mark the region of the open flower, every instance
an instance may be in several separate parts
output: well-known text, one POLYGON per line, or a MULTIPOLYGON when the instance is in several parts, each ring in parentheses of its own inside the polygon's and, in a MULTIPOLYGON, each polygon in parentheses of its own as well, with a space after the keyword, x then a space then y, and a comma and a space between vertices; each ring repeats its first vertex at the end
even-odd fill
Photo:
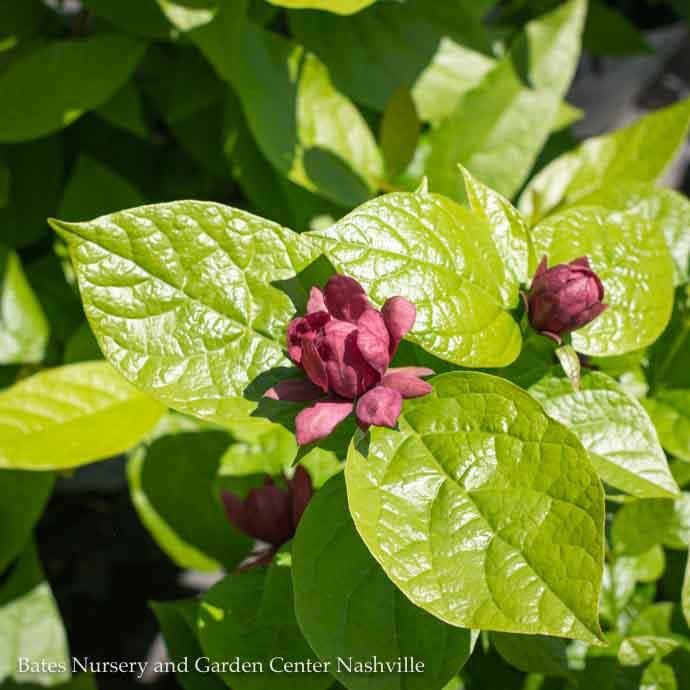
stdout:
POLYGON ((252 489, 244 500, 230 491, 223 491, 221 496, 229 522, 240 532, 268 545, 252 560, 251 565, 269 562, 277 550, 293 537, 303 513, 313 494, 312 480, 305 468, 299 464, 292 479, 286 479, 287 490, 276 485, 271 477, 266 477, 263 487, 252 489))
POLYGON ((590 323, 609 306, 602 303, 604 296, 604 287, 598 276, 591 268, 587 257, 581 257, 567 264, 559 264, 549 269, 546 256, 544 256, 536 272, 530 289, 526 296, 529 321, 534 329, 560 343, 563 336, 590 323))
POLYGON ((296 438, 300 446, 325 438, 354 411, 359 425, 364 429, 372 425, 394 427, 401 412, 403 399, 425 395, 432 391, 431 385, 419 378, 433 374, 432 370, 423 367, 389 368, 400 342, 413 326, 416 318, 415 306, 402 297, 393 297, 387 300, 380 311, 372 306, 362 286, 352 278, 336 274, 330 279, 323 290, 312 288, 305 316, 294 319, 288 326, 288 355, 306 374, 308 378, 282 382, 265 393, 268 397, 280 400, 301 401, 318 400, 315 404, 299 413, 296 419, 296 438))

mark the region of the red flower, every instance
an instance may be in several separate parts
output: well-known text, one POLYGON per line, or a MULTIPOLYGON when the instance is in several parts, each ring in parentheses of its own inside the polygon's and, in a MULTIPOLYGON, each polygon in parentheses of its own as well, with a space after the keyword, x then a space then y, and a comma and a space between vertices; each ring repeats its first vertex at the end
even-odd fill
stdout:
POLYGON ((293 537, 303 513, 313 494, 313 488, 310 476, 301 464, 296 470, 292 480, 286 480, 287 491, 276 485, 270 477, 266 477, 264 487, 252 489, 244 500, 229 491, 222 491, 222 499, 229 522, 240 532, 254 539, 267 543, 270 547, 253 560, 252 565, 268 562, 279 548, 293 537))
POLYGON ((537 270, 526 298, 529 320, 533 328, 561 343, 561 336, 587 325, 603 312, 609 306, 602 303, 604 296, 604 287, 598 276, 591 268, 587 257, 581 257, 567 264, 561 264, 549 269, 546 256, 544 257, 537 270))
POLYGON ((418 377, 434 374, 432 370, 420 367, 388 369, 402 338, 414 325, 416 314, 415 306, 400 296, 389 298, 379 312, 371 305, 363 288, 358 282, 346 276, 336 275, 329 280, 324 289, 312 288, 306 316, 293 319, 288 328, 288 353, 292 360, 305 371, 309 378, 282 382, 267 392, 266 396, 280 400, 303 401, 314 400, 320 396, 329 396, 299 413, 296 419, 297 444, 304 445, 326 437, 354 410, 359 426, 365 429, 372 425, 394 427, 401 412, 403 398, 418 397, 432 392, 431 386, 418 377))

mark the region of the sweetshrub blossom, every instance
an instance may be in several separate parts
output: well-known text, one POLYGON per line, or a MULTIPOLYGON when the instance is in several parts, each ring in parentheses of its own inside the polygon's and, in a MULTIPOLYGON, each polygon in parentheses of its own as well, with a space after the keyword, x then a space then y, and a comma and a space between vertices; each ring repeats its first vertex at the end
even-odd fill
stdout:
POLYGON ((300 520, 313 494, 313 488, 310 476, 304 467, 299 464, 292 479, 285 479, 287 489, 283 489, 275 484, 271 477, 266 477, 263 487, 252 489, 244 500, 230 491, 223 491, 221 495, 228 520, 239 532, 269 545, 250 562, 250 566, 268 562, 282 545, 291 540, 295 533, 300 520))
POLYGON ((416 317, 416 307, 403 297, 390 297, 379 311, 372 306, 362 286, 352 278, 337 274, 329 280, 323 291, 316 287, 312 288, 305 316, 296 318, 288 325, 288 355, 306 374, 308 378, 282 382, 267 392, 266 396, 280 400, 302 401, 317 400, 314 405, 301 411, 296 418, 296 436, 298 444, 304 445, 326 437, 354 410, 359 427, 365 429, 372 425, 394 427, 401 412, 403 399, 421 396, 430 393, 433 388, 419 377, 433 374, 432 370, 420 367, 393 369, 388 368, 401 340, 413 327, 416 317))
POLYGON ((531 287, 526 296, 529 321, 534 329, 560 343, 563 336, 590 323, 606 309, 608 305, 602 303, 604 296, 604 287, 598 276, 591 268, 587 257, 581 257, 567 264, 560 264, 548 269, 548 259, 544 256, 534 276, 531 287))

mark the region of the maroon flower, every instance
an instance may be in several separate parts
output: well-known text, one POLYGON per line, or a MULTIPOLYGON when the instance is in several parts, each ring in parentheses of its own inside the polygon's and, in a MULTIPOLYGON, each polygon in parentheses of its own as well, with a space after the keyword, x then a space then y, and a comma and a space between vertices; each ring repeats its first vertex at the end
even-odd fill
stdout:
POLYGON ((534 329, 560 343, 564 335, 582 327, 591 322, 609 306, 602 303, 604 296, 604 288, 600 279, 591 268, 587 257, 581 257, 567 264, 560 264, 549 269, 546 256, 544 257, 537 270, 526 298, 529 320, 534 329))
POLYGON ((260 552, 251 565, 268 562, 279 548, 294 536, 299 522, 313 494, 312 480, 304 467, 299 465, 292 480, 286 479, 287 491, 276 485, 270 477, 266 477, 264 487, 252 489, 244 500, 229 491, 222 491, 222 499, 228 520, 237 530, 246 535, 269 545, 267 549, 260 552))
POLYGON ((363 288, 358 282, 346 276, 336 275, 330 279, 323 290, 312 288, 305 316, 294 319, 288 326, 288 353, 292 360, 305 371, 308 378, 283 382, 268 391, 265 396, 279 400, 302 401, 323 399, 299 413, 296 419, 296 435, 299 446, 327 437, 334 428, 354 411, 359 425, 364 429, 372 425, 394 427, 401 412, 403 399, 425 395, 432 391, 431 385, 419 378, 433 374, 432 370, 420 367, 388 369, 402 338, 414 325, 416 314, 415 306, 400 296, 389 298, 379 312, 371 305, 363 288))

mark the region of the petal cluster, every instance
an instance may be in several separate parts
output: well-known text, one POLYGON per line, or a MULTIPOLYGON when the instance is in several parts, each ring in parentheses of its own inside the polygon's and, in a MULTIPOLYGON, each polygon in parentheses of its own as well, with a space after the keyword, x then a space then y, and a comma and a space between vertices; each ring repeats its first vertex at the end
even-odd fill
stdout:
POLYGON ((306 315, 294 319, 288 326, 287 347, 289 356, 305 373, 308 378, 283 382, 266 393, 274 399, 297 401, 316 400, 314 405, 302 411, 296 418, 297 444, 304 445, 328 436, 338 425, 354 411, 359 425, 365 429, 372 425, 394 427, 401 412, 403 398, 416 397, 432 392, 431 386, 419 377, 432 375, 432 370, 419 367, 389 369, 401 340, 413 327, 416 317, 416 307, 402 297, 393 297, 387 300, 380 311, 374 308, 361 285, 354 279, 341 275, 331 277, 322 292, 317 286, 311 289, 306 315))
POLYGON ((587 257, 581 257, 567 264, 560 264, 548 269, 548 259, 544 256, 537 270, 526 298, 530 324, 536 330, 560 343, 563 336, 590 323, 606 309, 608 305, 604 304, 604 288, 601 281, 590 265, 587 257))
POLYGON ((286 489, 279 487, 270 477, 266 477, 263 487, 252 489, 244 500, 230 491, 223 491, 222 498, 228 520, 238 531, 252 538, 267 543, 268 549, 261 554, 262 562, 270 559, 277 550, 294 536, 301 517, 313 494, 312 480, 304 467, 300 465, 291 480, 285 479, 286 489))

